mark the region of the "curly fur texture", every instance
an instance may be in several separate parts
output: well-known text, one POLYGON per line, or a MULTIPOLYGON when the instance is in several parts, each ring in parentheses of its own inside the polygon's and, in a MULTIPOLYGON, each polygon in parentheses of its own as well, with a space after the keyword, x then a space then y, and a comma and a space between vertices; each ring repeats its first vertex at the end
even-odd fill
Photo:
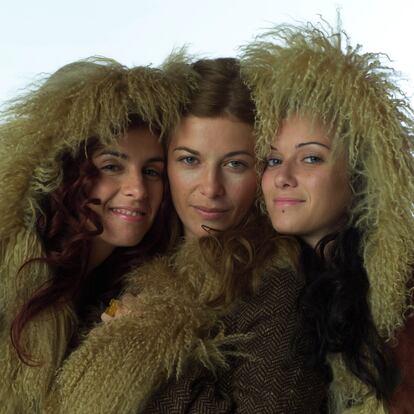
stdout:
MULTIPOLYGON (((317 26, 309 24, 301 26, 280 25, 243 49, 242 70, 252 90, 257 109, 258 153, 261 158, 266 156, 270 144, 285 118, 292 114, 306 115, 317 121, 322 120, 328 127, 333 140, 335 153, 345 151, 348 155, 352 182, 355 192, 350 221, 362 234, 361 252, 370 283, 369 301, 374 321, 383 339, 392 338, 397 328, 403 324, 408 302, 407 282, 411 276, 414 259, 414 177, 413 144, 414 130, 413 115, 407 99, 396 84, 396 72, 384 65, 385 55, 362 53, 360 46, 352 47, 346 35, 341 29, 335 30, 323 23, 317 26)), ((340 357, 331 357, 334 379, 332 384, 334 412, 380 412, 384 409, 361 383, 345 369, 340 357), (352 402, 357 403, 353 409, 346 409, 352 402)))
POLYGON ((61 156, 67 152, 74 154, 92 138, 108 143, 113 142, 125 133, 128 125, 128 117, 132 112, 142 118, 150 127, 164 135, 174 127, 182 110, 182 106, 187 104, 189 91, 193 84, 193 78, 189 71, 184 57, 179 54, 169 60, 163 68, 140 67, 129 69, 112 60, 103 58, 92 58, 66 65, 38 85, 33 85, 29 92, 9 103, 9 107, 1 114, 0 141, 0 204, 3 213, 0 218, 0 360, 3 380, 0 386, 0 399, 3 413, 28 412, 38 412, 51 381, 67 352, 68 342, 78 321, 69 305, 64 305, 57 311, 50 309, 34 319, 25 331, 25 340, 34 356, 42 355, 42 366, 38 368, 28 367, 20 361, 10 343, 9 326, 17 311, 28 299, 36 289, 50 278, 50 272, 44 264, 35 262, 18 270, 30 257, 42 257, 42 245, 35 229, 36 219, 41 212, 41 200, 60 185, 62 177, 61 156))
MULTIPOLYGON (((200 247, 197 241, 183 243, 173 256, 159 258, 145 264, 129 275, 126 291, 136 296, 135 303, 131 305, 131 313, 108 323, 96 326, 87 336, 81 346, 66 359, 58 375, 54 390, 48 403, 48 410, 52 413, 145 413, 145 405, 159 385, 171 377, 180 378, 187 366, 203 366, 214 372, 218 368, 227 366, 227 356, 234 346, 247 339, 248 335, 226 335, 219 320, 224 310, 211 307, 209 303, 221 289, 221 277, 202 258, 200 247)), ((269 258, 258 271, 273 265, 275 261, 269 258)))

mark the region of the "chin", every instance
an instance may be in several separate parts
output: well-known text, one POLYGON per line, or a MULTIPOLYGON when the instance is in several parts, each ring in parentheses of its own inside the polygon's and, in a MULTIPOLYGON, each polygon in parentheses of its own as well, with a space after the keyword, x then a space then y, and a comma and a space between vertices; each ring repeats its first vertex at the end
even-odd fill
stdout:
POLYGON ((298 234, 298 229, 297 229, 292 226, 291 226, 284 224, 272 222, 272 225, 275 231, 281 234, 293 236, 298 234))
POLYGON ((137 245, 141 242, 143 237, 138 238, 136 237, 134 238, 120 239, 115 241, 115 240, 111 243, 115 248, 120 247, 133 247, 137 245))

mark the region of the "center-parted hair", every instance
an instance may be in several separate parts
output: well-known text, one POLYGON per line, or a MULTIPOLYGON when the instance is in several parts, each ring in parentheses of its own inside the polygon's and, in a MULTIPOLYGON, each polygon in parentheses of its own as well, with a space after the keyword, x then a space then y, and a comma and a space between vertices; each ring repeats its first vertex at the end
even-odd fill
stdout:
MULTIPOLYGON (((256 273, 257 266, 271 260, 283 267, 290 266, 296 253, 295 247, 284 240, 279 240, 273 231, 267 217, 263 216, 255 203, 248 214, 235 227, 222 232, 209 231, 206 227, 206 237, 200 239, 204 258, 220 276, 222 289, 211 302, 211 306, 222 306, 229 305, 242 296, 251 294, 259 284, 262 275, 256 273)), ((202 59, 191 64, 196 84, 190 97, 189 104, 183 113, 183 117, 190 116, 205 118, 228 117, 233 120, 244 122, 253 126, 255 119, 255 107, 250 91, 241 75, 239 60, 234 58, 219 58, 215 59, 202 59)), ((251 140, 255 140, 254 133, 251 140)))
POLYGON ((255 107, 251 97, 249 89, 241 78, 240 69, 240 65, 237 59, 233 58, 219 58, 215 59, 204 59, 194 62, 191 67, 195 75, 195 79, 198 86, 190 98, 190 103, 183 115, 191 115, 199 117, 211 117, 228 116, 249 124, 253 125, 255 117, 255 107))

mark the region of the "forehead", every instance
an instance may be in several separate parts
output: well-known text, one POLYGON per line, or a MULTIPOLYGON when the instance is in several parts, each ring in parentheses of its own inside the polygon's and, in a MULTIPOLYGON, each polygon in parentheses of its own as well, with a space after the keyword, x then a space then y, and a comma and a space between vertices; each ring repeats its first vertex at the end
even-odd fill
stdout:
POLYGON ((188 116, 181 121, 174 133, 169 147, 185 146, 196 147, 201 150, 208 150, 236 146, 249 147, 253 148, 254 144, 253 127, 246 123, 227 117, 213 117, 215 118, 188 116))
POLYGON ((330 146, 331 142, 327 129, 322 122, 304 116, 294 115, 283 121, 279 130, 275 135, 273 144, 278 147, 281 146, 295 146, 299 144, 314 141, 330 146))
POLYGON ((158 156, 159 157, 163 155, 163 149, 158 137, 152 134, 148 128, 139 128, 130 130, 121 138, 116 142, 108 146, 101 146, 93 152, 94 157, 107 154, 118 157, 122 159, 127 159, 137 157, 146 158, 158 156))

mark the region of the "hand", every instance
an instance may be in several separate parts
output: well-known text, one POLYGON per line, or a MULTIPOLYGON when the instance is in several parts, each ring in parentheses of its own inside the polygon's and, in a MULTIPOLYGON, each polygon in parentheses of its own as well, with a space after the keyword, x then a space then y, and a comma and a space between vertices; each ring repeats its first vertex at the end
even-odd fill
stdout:
POLYGON ((108 322, 128 314, 131 312, 131 304, 136 301, 136 297, 128 293, 124 295, 118 300, 114 299, 111 300, 109 305, 106 309, 104 313, 101 314, 101 320, 104 322, 108 322))

